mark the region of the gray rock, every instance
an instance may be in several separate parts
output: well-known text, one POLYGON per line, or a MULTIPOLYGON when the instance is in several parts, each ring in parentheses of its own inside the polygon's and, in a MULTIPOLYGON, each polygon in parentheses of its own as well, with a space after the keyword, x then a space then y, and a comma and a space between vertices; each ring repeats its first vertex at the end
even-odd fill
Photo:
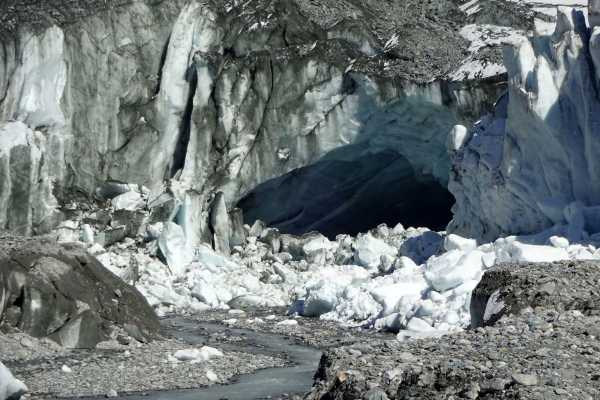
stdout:
POLYGON ((96 242, 102 246, 106 247, 119 242, 126 238, 128 229, 126 225, 121 225, 123 226, 119 226, 112 228, 108 228, 101 232, 96 235, 96 242))
POLYGON ((538 379, 537 375, 531 374, 522 374, 516 373, 512 375, 512 378, 514 382, 520 385, 529 386, 534 386, 538 384, 538 379))
POLYGON ((67 347, 81 347, 92 348, 99 342, 107 338, 115 327, 125 328, 139 341, 147 341, 157 336, 159 326, 155 314, 141 294, 108 271, 79 245, 60 245, 48 239, 25 239, 3 237, 0 249, 0 290, 4 293, 6 301, 1 304, 0 319, 4 323, 15 323, 18 328, 35 337, 48 337, 67 347), (8 308, 17 308, 19 318, 2 319, 8 308))
POLYGON ((110 211, 106 210, 97 210, 83 218, 83 223, 96 226, 101 229, 109 225, 111 221, 111 215, 110 211))
POLYGON ((112 218, 111 225, 117 228, 123 226, 126 228, 125 233, 126 237, 135 238, 144 233, 148 218, 148 216, 146 212, 139 210, 131 211, 133 210, 118 210, 113 213, 112 218))
POLYGON ((540 307, 555 308, 560 311, 569 310, 578 310, 586 314, 600 307, 600 294, 596 288, 596 275, 600 267, 600 262, 559 262, 561 263, 513 264, 503 264, 489 269, 473 292, 471 302, 471 327, 476 327, 492 325, 505 315, 518 314, 524 309, 540 307), (502 303, 504 306, 486 320, 485 313, 493 294, 495 298, 494 303, 502 303))
POLYGON ((363 399, 366 400, 389 400, 389 398, 383 389, 377 388, 370 390, 364 395, 363 399))

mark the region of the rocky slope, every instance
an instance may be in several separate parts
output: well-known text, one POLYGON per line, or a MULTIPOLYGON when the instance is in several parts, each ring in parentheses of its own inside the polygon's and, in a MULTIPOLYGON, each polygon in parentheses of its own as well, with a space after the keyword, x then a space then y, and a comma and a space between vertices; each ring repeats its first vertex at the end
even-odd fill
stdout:
POLYGON ((99 343, 117 335, 128 336, 144 342, 157 337, 159 325, 155 314, 141 294, 105 269, 97 260, 78 245, 60 245, 51 239, 27 239, 3 236, 0 241, 0 328, 5 332, 11 332, 16 329, 36 337, 48 337, 66 348, 93 348, 99 343))
MULTIPOLYGON (((26 234, 48 231, 63 217, 59 208, 78 194, 89 197, 103 181, 114 180, 144 185, 160 194, 162 181, 173 178, 177 201, 181 204, 179 219, 191 244, 197 244, 210 236, 209 205, 215 192, 223 191, 227 210, 259 184, 297 168, 313 164, 333 150, 352 144, 349 150, 329 156, 351 164, 369 155, 390 152, 399 160, 392 171, 434 187, 447 185, 449 164, 445 148, 446 135, 455 123, 468 124, 490 106, 502 89, 503 69, 497 65, 497 47, 510 33, 494 34, 489 46, 469 46, 469 41, 491 36, 483 30, 468 35, 460 28, 478 20, 478 13, 468 15, 453 2, 356 2, 337 0, 323 2, 258 0, 244 3, 221 1, 131 1, 105 10, 112 2, 27 3, 3 2, 4 20, 13 21, 4 28, 0 57, 0 110, 2 155, 0 202, 7 211, 0 216, 3 229, 26 234)), ((494 23, 515 23, 517 28, 528 27, 531 16, 516 6, 497 7, 491 0, 480 7, 494 23)), ((329 210, 305 226, 324 220, 336 210, 329 210)), ((280 222, 293 218, 293 209, 280 222)))
POLYGON ((597 398, 600 390, 597 373, 598 293, 596 289, 588 290, 590 283, 598 281, 598 263, 557 263, 553 264, 504 265, 488 271, 475 292, 489 298, 490 285, 498 289, 502 295, 494 297, 484 308, 474 307, 472 320, 483 319, 483 312, 500 318, 494 324, 488 319, 488 327, 475 329, 434 340, 428 339, 402 343, 387 341, 344 347, 327 352, 323 357, 316 377, 319 382, 308 399, 448 399, 455 398, 478 399, 560 399, 569 398, 590 399, 597 398))

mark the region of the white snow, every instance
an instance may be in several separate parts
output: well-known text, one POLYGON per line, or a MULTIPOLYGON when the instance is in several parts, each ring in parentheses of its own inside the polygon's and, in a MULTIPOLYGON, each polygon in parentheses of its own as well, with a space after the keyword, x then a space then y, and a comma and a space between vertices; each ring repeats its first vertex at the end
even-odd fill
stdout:
POLYGON ((360 235, 357 240, 355 245, 356 249, 355 257, 358 264, 368 268, 378 268, 381 262, 381 256, 386 255, 394 257, 398 255, 398 250, 379 239, 374 238, 371 234, 367 234, 363 235, 360 235))
POLYGON ((223 352, 215 348, 207 346, 203 346, 202 348, 198 349, 194 348, 190 349, 185 349, 175 352, 173 356, 176 360, 184 362, 190 362, 195 363, 206 362, 212 359, 224 356, 223 352))
POLYGON ((13 399, 17 399, 20 395, 24 395, 28 390, 25 384, 19 380, 15 378, 5 365, 0 361, 0 400, 13 399))
MULTIPOLYGON (((206 246, 195 249, 195 257, 191 257, 171 274, 164 264, 143 254, 136 254, 141 276, 137 286, 159 313, 174 312, 199 312, 210 308, 228 310, 232 319, 226 322, 233 325, 245 318, 244 307, 284 307, 292 305, 289 314, 335 321, 348 326, 367 326, 401 333, 399 339, 437 336, 462 329, 470 323, 470 296, 485 271, 499 262, 535 262, 582 259, 600 259, 600 252, 594 243, 573 243, 558 233, 567 231, 567 226, 559 226, 542 234, 518 237, 512 236, 479 245, 475 240, 444 232, 436 233, 438 245, 432 245, 432 231, 411 229, 403 230, 379 229, 355 238, 340 236, 336 241, 310 240, 303 250, 310 254, 314 251, 322 255, 309 261, 290 257, 276 257, 268 252, 269 246, 251 237, 229 257, 219 255, 206 246), (405 254, 413 253, 420 258, 423 253, 414 251, 414 243, 424 243, 431 255, 418 263, 405 254), (361 265, 336 265, 336 257, 348 248, 353 248, 345 260, 362 260, 361 265), (385 272, 373 267, 382 256, 393 257, 392 267, 385 272)), ((104 262, 122 257, 110 249, 99 257, 104 262)), ((185 241, 178 235, 178 245, 173 247, 173 253, 179 254, 185 241)), ((276 324, 292 326, 298 324, 299 319, 286 319, 276 324)), ((275 320, 276 315, 265 317, 266 321, 275 320)), ((198 358, 195 352, 188 358, 198 358)), ((186 357, 185 353, 175 358, 186 357)))
POLYGON ((125 210, 134 211, 143 207, 144 205, 144 200, 140 192, 132 190, 122 194, 112 199, 111 203, 115 210, 125 210))
POLYGON ((284 320, 277 323, 276 325, 283 326, 297 326, 299 321, 290 319, 288 320, 284 320))
POLYGON ((433 257, 427 262, 425 276, 432 288, 441 292, 453 289, 468 281, 480 278, 483 266, 482 257, 484 253, 477 250, 467 252, 459 250, 451 250, 439 257, 433 257))
POLYGON ((213 382, 217 382, 219 379, 217 375, 212 371, 208 370, 206 373, 206 376, 209 381, 213 382))
POLYGON ((477 246, 477 241, 473 239, 469 239, 463 238, 458 235, 453 234, 449 234, 444 241, 444 249, 447 251, 458 250, 465 251, 469 251, 474 250, 477 246))
MULTIPOLYGON (((466 80, 481 79, 499 75, 505 73, 506 69, 504 65, 500 63, 496 63, 485 59, 479 59, 477 55, 479 51, 485 48, 503 46, 517 43, 524 39, 526 33, 511 27, 483 24, 470 24, 463 27, 460 31, 461 36, 469 41, 469 55, 456 70, 450 76, 451 79, 457 81, 466 80)), ((476 13, 480 10, 477 0, 463 4, 461 7, 468 15, 476 13)))

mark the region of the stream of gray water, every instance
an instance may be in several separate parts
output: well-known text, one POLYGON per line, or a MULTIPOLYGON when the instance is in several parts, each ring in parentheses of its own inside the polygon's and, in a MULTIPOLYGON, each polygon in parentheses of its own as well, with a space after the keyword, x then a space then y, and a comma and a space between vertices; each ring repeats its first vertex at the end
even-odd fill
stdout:
POLYGON ((240 376, 234 382, 224 385, 215 385, 200 389, 159 392, 153 392, 143 395, 131 395, 120 398, 128 400, 248 400, 277 398, 285 394, 302 394, 309 391, 313 382, 313 376, 318 366, 322 351, 295 343, 292 338, 266 333, 261 333, 243 329, 227 328, 219 324, 198 322, 177 318, 169 320, 170 333, 179 338, 193 345, 203 344, 211 334, 226 331, 232 335, 245 337, 244 344, 236 345, 232 344, 222 347, 227 350, 241 351, 275 355, 285 353, 292 365, 287 367, 263 369, 251 374, 240 376))

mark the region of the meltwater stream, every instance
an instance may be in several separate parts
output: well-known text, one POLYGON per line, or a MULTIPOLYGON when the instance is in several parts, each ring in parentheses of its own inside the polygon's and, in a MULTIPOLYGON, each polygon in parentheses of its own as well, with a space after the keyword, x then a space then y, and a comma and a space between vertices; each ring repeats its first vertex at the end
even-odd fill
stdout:
POLYGON ((220 324, 191 321, 180 318, 174 318, 167 321, 169 333, 193 345, 203 345, 211 334, 226 331, 234 336, 242 336, 245 340, 239 344, 230 344, 219 347, 227 351, 242 351, 251 353, 274 354, 286 354, 292 365, 287 367, 263 369, 251 374, 241 376, 235 379, 231 384, 210 386, 206 388, 199 389, 157 392, 151 392, 147 394, 123 396, 119 398, 130 400, 246 400, 277 398, 285 394, 302 394, 307 392, 311 389, 314 374, 317 369, 321 355, 319 350, 294 343, 293 339, 273 334, 263 333, 242 329, 228 328, 220 324))

